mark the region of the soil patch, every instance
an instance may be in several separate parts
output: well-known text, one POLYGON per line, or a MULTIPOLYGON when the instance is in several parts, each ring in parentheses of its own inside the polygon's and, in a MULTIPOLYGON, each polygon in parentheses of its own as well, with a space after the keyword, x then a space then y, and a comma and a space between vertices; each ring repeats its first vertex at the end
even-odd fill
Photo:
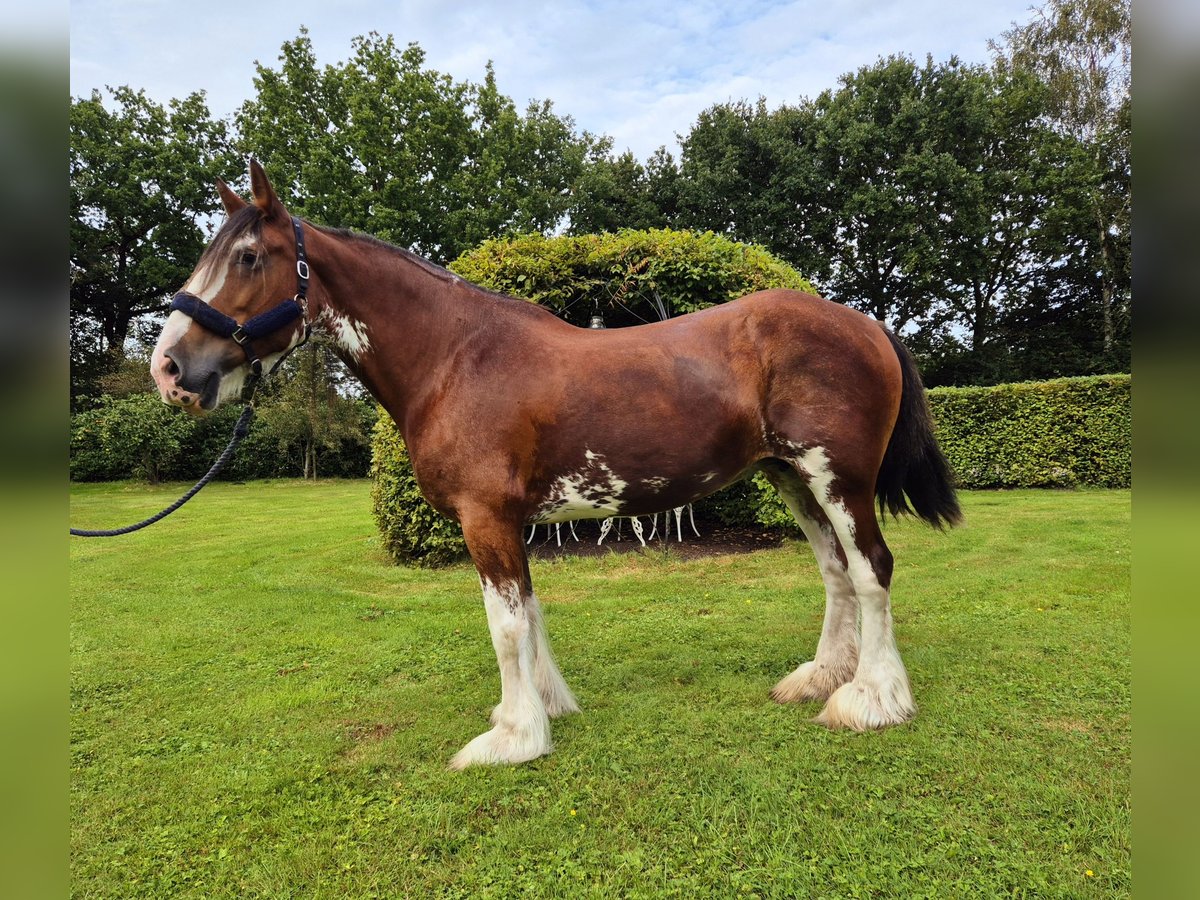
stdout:
POLYGON ((619 534, 615 525, 600 544, 600 520, 575 521, 574 537, 569 522, 558 526, 537 526, 534 536, 527 546, 532 557, 545 559, 566 556, 592 556, 638 552, 645 549, 668 550, 686 560, 711 556, 746 553, 780 546, 785 538, 778 533, 745 526, 730 526, 717 522, 697 521, 696 528, 701 534, 696 536, 685 516, 682 531, 682 542, 673 522, 669 536, 664 535, 661 520, 656 536, 650 540, 652 527, 647 519, 642 519, 645 548, 635 535, 628 520, 622 520, 619 534))

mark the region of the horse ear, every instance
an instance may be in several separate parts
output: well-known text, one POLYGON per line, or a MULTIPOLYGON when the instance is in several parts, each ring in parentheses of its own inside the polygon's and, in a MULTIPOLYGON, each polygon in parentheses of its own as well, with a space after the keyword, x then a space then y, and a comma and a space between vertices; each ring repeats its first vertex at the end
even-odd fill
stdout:
POLYGON ((230 188, 222 179, 218 178, 216 181, 216 187, 221 200, 227 214, 231 216, 239 210, 249 205, 244 199, 230 188))
POLYGON ((253 202, 262 212, 266 218, 274 218, 278 216, 286 217, 287 212, 270 183, 264 170, 256 160, 251 159, 249 164, 251 180, 251 187, 253 202))

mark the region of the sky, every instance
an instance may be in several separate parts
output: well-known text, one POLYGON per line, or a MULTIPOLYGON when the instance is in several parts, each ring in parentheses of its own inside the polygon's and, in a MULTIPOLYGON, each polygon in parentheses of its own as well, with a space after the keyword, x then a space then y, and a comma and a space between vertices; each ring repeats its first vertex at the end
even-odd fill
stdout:
POLYGON ((531 100, 551 100, 558 115, 571 115, 580 129, 613 137, 615 151, 629 150, 644 161, 660 146, 677 153, 677 136, 688 133, 700 112, 716 103, 764 97, 771 108, 836 87, 839 76, 891 54, 987 62, 987 40, 1028 19, 1031 0, 976 2, 933 0, 707 0, 560 0, 551 4, 526 0, 290 0, 286 3, 255 3, 208 0, 190 4, 158 0, 77 0, 70 5, 70 85, 72 96, 88 96, 93 88, 123 85, 144 89, 158 103, 204 89, 213 116, 227 117, 254 93, 255 60, 276 69, 281 45, 307 27, 320 65, 341 62, 351 55, 351 38, 373 31, 393 35, 400 46, 415 41, 427 52, 427 65, 460 81, 482 82, 488 60, 493 62, 499 89, 523 108, 531 100))

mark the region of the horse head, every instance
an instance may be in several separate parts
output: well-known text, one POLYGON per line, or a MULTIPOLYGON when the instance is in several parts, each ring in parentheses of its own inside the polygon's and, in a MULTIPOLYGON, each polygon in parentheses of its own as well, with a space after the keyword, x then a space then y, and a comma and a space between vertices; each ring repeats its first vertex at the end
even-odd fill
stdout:
POLYGON ((252 200, 248 203, 219 179, 216 186, 228 217, 203 254, 181 292, 177 294, 152 355, 151 372, 163 401, 199 414, 238 396, 248 376, 270 366, 305 339, 306 329, 304 311, 308 274, 302 250, 302 233, 299 221, 291 218, 257 161, 250 161, 252 200))

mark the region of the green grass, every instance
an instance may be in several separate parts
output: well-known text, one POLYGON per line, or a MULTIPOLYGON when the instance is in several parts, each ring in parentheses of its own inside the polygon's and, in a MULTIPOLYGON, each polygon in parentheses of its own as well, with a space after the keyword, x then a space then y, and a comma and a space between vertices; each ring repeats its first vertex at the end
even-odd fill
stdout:
MULTIPOLYGON (((795 897, 1121 896, 1130 894, 1130 725, 1129 495, 1128 491, 967 493, 965 527, 943 535, 907 520, 885 528, 897 562, 893 591, 897 634, 921 710, 915 722, 877 734, 830 733, 808 722, 817 705, 782 707, 766 698, 772 683, 813 652, 824 598, 812 556, 804 545, 686 563, 667 553, 534 563, 533 572, 560 665, 585 712, 554 723, 555 753, 523 767, 447 772, 449 756, 483 729, 498 694, 498 676, 473 568, 420 572, 386 565, 371 522, 366 482, 216 484, 169 520, 133 536, 105 541, 72 540, 72 891, 78 897, 728 896, 795 897)), ((72 524, 104 528, 140 518, 172 500, 179 486, 73 486, 72 524)))

